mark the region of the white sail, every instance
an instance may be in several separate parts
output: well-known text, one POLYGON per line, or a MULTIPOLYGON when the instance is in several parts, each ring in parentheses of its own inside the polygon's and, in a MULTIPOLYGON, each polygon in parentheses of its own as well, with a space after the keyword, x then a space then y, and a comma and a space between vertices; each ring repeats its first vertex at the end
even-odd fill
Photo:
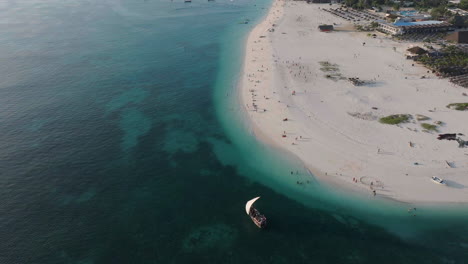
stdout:
POLYGON ((249 215, 250 210, 251 206, 261 197, 255 197, 257 198, 252 198, 254 199, 250 200, 246 203, 246 207, 245 207, 247 215, 249 215))

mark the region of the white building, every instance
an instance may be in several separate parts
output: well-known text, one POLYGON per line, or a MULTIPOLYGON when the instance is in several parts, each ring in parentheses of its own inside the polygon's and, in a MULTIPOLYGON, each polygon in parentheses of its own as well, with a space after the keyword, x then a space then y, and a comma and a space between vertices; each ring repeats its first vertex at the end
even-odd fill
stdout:
POLYGON ((378 28, 382 31, 391 35, 399 35, 411 33, 427 33, 442 32, 450 30, 452 25, 448 23, 441 21, 428 21, 410 22, 402 21, 398 19, 395 23, 388 23, 383 21, 379 22, 379 26, 378 28))
POLYGON ((457 14, 461 16, 468 16, 468 12, 459 8, 447 8, 447 10, 453 14, 457 14))

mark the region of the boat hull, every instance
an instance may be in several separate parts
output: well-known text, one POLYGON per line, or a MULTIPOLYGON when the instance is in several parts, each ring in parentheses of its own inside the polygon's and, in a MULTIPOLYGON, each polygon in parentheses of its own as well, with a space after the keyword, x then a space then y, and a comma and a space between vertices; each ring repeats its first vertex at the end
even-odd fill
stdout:
POLYGON ((434 183, 442 185, 446 185, 446 184, 445 180, 441 179, 437 177, 432 177, 431 179, 434 183))
POLYGON ((257 227, 261 228, 265 228, 267 223, 266 218, 264 215, 260 214, 260 212, 256 209, 252 207, 249 215, 257 227))

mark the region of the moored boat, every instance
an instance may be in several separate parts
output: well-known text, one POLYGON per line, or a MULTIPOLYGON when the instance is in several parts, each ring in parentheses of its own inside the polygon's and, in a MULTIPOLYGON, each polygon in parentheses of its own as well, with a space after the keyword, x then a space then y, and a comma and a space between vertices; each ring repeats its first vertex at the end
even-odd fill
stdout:
POLYGON ((447 185, 446 184, 445 180, 442 179, 438 177, 434 176, 431 177, 431 178, 433 182, 443 185, 447 185))
POLYGON ((260 197, 257 197, 253 199, 248 201, 246 204, 246 212, 251 218, 254 223, 260 228, 265 228, 267 223, 266 218, 266 217, 259 212, 253 205, 260 197))

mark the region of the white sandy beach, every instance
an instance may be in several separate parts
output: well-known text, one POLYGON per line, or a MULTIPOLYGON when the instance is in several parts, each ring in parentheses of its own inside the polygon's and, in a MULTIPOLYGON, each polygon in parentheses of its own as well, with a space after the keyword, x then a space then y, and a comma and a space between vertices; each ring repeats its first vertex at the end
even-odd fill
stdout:
POLYGON ((439 202, 468 203, 468 148, 459 148, 456 141, 437 140, 438 133, 461 133, 468 135, 468 112, 458 111, 445 108, 448 103, 468 102, 468 97, 461 95, 468 90, 451 84, 448 80, 427 73, 427 69, 419 65, 412 66, 413 61, 405 59, 405 53, 412 43, 397 43, 380 34, 374 39, 363 33, 350 31, 347 22, 319 9, 331 7, 327 5, 276 0, 264 21, 255 27, 248 37, 245 53, 244 70, 239 90, 242 102, 252 127, 259 139, 285 149, 297 156, 319 179, 370 194, 376 189, 376 195, 407 202, 439 202), (399 125, 388 125, 379 123, 378 118, 393 114, 420 114, 431 118, 425 123, 444 122, 437 132, 424 132, 420 122, 413 118, 411 122, 399 125), (321 70, 321 60, 336 64, 342 77, 355 77, 374 82, 363 86, 355 86, 347 80, 333 80, 325 77, 326 73, 321 70), (337 31, 325 34, 317 29, 318 25, 337 23, 337 31), (438 185, 430 180, 430 176, 438 176, 447 180, 448 186, 438 185), (453 164, 454 168, 448 167, 447 162, 453 164), (420 79, 424 75, 429 78, 420 79))

